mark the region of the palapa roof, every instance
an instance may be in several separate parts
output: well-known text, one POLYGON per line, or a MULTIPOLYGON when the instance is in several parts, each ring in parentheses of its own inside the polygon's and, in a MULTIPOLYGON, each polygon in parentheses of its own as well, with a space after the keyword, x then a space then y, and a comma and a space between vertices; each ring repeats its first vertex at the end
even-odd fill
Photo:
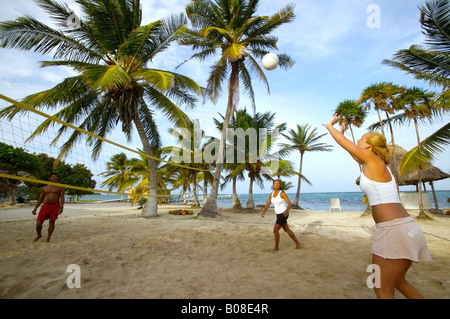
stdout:
MULTIPOLYGON (((398 185, 402 186, 405 185, 417 185, 419 182, 419 173, 420 171, 421 182, 430 182, 450 178, 450 174, 445 173, 438 168, 430 164, 425 164, 421 170, 417 169, 407 173, 398 178, 398 185)), ((396 160, 395 171, 399 172, 400 163, 402 158, 407 152, 406 150, 396 144, 395 147, 396 160)), ((392 150, 391 159, 391 170, 394 163, 394 148, 392 144, 387 147, 392 150)))

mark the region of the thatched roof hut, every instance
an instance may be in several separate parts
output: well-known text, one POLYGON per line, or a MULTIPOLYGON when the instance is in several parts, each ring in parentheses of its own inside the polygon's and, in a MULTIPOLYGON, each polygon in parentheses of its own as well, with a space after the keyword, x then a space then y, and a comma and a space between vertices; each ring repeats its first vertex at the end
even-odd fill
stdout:
POLYGON ((439 180, 450 178, 450 174, 445 173, 438 168, 430 164, 424 165, 420 171, 417 169, 413 171, 406 173, 401 176, 397 176, 397 172, 400 172, 400 163, 403 157, 407 152, 406 150, 396 144, 395 149, 391 143, 388 147, 392 150, 391 158, 391 162, 390 166, 393 173, 396 177, 399 186, 414 185, 418 186, 419 181, 419 177, 425 188, 425 183, 429 183, 432 189, 434 201, 437 209, 438 209, 436 197, 433 182, 439 180), (394 149, 396 156, 396 162, 394 167, 394 149))
MULTIPOLYGON (((422 183, 430 182, 450 178, 450 174, 445 173, 438 168, 430 164, 426 164, 421 170, 415 170, 402 175, 398 177, 398 183, 400 186, 407 185, 417 185, 419 182, 419 171, 422 183)), ((403 157, 408 151, 397 145, 395 146, 396 158, 397 162, 395 167, 395 171, 399 173, 400 163, 403 157)), ((391 157, 391 169, 393 169, 392 165, 394 164, 394 149, 392 145, 388 145, 392 152, 391 157)))

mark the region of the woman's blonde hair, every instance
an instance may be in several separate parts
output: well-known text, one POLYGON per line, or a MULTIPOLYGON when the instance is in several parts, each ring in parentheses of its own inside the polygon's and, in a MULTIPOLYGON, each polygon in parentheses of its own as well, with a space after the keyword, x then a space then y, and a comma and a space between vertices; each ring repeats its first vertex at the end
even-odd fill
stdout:
POLYGON ((368 144, 372 146, 372 151, 378 156, 387 164, 391 163, 390 162, 391 151, 387 147, 386 139, 385 136, 377 132, 371 132, 365 133, 366 140, 368 144))

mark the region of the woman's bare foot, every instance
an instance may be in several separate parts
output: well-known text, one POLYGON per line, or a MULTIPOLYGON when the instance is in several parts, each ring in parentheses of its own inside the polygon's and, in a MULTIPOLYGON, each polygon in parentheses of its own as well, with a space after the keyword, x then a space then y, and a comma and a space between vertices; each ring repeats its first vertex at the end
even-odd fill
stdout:
POLYGON ((279 247, 277 246, 272 250, 275 251, 279 251, 279 247))
POLYGON ((42 239, 42 235, 38 235, 34 240, 36 243, 41 237, 42 239))
POLYGON ((303 247, 302 244, 298 243, 296 245, 296 249, 299 249, 303 247))

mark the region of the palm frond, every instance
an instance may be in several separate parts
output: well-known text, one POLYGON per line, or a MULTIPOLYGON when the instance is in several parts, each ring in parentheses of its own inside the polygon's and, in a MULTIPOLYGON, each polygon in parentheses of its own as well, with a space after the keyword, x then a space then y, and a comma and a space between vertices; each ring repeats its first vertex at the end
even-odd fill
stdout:
POLYGON ((159 110, 167 117, 169 121, 173 123, 178 127, 183 128, 187 128, 189 124, 189 120, 187 115, 175 104, 161 92, 150 86, 146 86, 145 89, 146 93, 145 97, 150 103, 153 107, 159 110))
POLYGON ((393 124, 398 126, 399 127, 406 125, 408 125, 412 122, 411 118, 406 117, 404 113, 400 113, 393 116, 388 119, 383 119, 380 124, 380 122, 376 122, 370 125, 367 129, 370 131, 377 131, 381 129, 381 125, 385 126, 386 124, 387 126, 389 121, 393 124))
POLYGON ((62 28, 68 28, 68 24, 67 22, 69 17, 74 14, 73 10, 65 3, 60 3, 50 0, 33 0, 37 5, 46 11, 55 23, 58 26, 62 28))
POLYGON ((149 69, 141 69, 137 71, 130 74, 131 77, 134 77, 142 80, 146 83, 162 91, 169 90, 173 86, 174 82, 174 75, 170 72, 161 70, 149 69))
POLYGON ((187 29, 187 22, 186 17, 182 14, 177 15, 173 15, 167 18, 162 20, 160 32, 152 32, 148 40, 148 49, 143 50, 143 56, 142 60, 147 61, 154 58, 157 55, 167 49, 172 42, 177 41, 184 36, 187 29))
POLYGON ((246 60, 246 62, 249 66, 250 70, 253 74, 256 74, 263 83, 265 86, 268 94, 270 95, 270 88, 268 80, 263 70, 260 66, 258 62, 252 57, 254 56, 249 55, 246 60))
POLYGON ((251 76, 245 65, 244 61, 241 62, 240 71, 240 78, 241 78, 244 85, 244 91, 246 92, 250 99, 253 111, 254 112, 256 112, 256 110, 255 93, 253 89, 251 76))
POLYGON ((393 60, 383 60, 383 64, 405 71, 413 75, 418 79, 427 81, 432 84, 446 87, 450 87, 450 83, 449 79, 450 75, 450 56, 441 52, 428 51, 416 46, 412 46, 408 49, 398 51, 394 56, 393 60))
POLYGON ((215 104, 219 98, 222 92, 222 84, 225 80, 229 71, 229 66, 225 58, 221 57, 211 68, 212 71, 207 81, 207 85, 205 93, 205 97, 210 98, 215 104))
POLYGON ((154 116, 154 112, 152 112, 146 105, 144 100, 139 105, 138 114, 144 128, 147 137, 151 146, 156 149, 161 149, 161 138, 159 132, 157 128, 157 124, 154 116))
POLYGON ((421 142, 421 144, 408 152, 403 158, 401 162, 400 168, 401 174, 409 172, 419 167, 424 164, 428 163, 432 160, 433 156, 444 151, 445 150, 445 146, 450 145, 450 123, 447 123, 446 125, 421 142))
POLYGON ((140 57, 139 62, 145 64, 150 57, 154 56, 153 50, 155 45, 150 39, 150 35, 154 32, 158 32, 162 25, 161 21, 157 21, 148 24, 145 26, 139 27, 131 31, 129 35, 125 40, 120 46, 118 50, 118 55, 124 57, 131 58, 131 61, 127 63, 129 67, 133 66, 133 62, 140 57))
POLYGON ((420 21, 426 37, 426 42, 432 51, 440 51, 450 53, 450 6, 448 0, 428 1, 425 5, 420 7, 421 13, 421 17, 420 21))
MULTIPOLYGON (((87 41, 86 38, 86 28, 77 29, 76 31, 58 31, 37 20, 30 16, 25 15, 16 19, 15 21, 0 22, 0 46, 6 48, 15 48, 28 51, 38 52, 44 54, 53 53, 55 59, 67 58, 82 61, 96 62, 102 59, 104 52, 92 41, 87 41), (80 37, 85 39, 85 41, 80 41, 80 37)), ((65 9, 61 9, 61 13, 57 8, 57 23, 61 25, 65 16, 67 27, 67 18, 65 9)))
POLYGON ((85 23, 93 30, 95 30, 96 37, 107 51, 114 52, 125 40, 131 30, 124 26, 129 22, 124 20, 128 15, 122 10, 125 8, 120 6, 119 1, 87 0, 77 0, 81 5, 84 12, 89 19, 85 23))
POLYGON ((64 43, 75 42, 61 32, 49 27, 30 16, 22 16, 13 21, 0 22, 0 46, 4 48, 15 48, 28 51, 29 50, 33 50, 42 54, 46 54, 56 49, 64 43))
POLYGON ((118 65, 90 65, 83 68, 83 72, 82 76, 84 81, 89 84, 94 89, 106 90, 110 89, 115 86, 120 87, 126 87, 131 83, 131 79, 128 73, 124 70, 122 66, 118 65))
POLYGON ((286 23, 292 22, 295 18, 294 10, 296 6, 293 4, 288 4, 268 19, 266 21, 260 28, 252 30, 250 37, 257 35, 268 35, 282 25, 286 23))

